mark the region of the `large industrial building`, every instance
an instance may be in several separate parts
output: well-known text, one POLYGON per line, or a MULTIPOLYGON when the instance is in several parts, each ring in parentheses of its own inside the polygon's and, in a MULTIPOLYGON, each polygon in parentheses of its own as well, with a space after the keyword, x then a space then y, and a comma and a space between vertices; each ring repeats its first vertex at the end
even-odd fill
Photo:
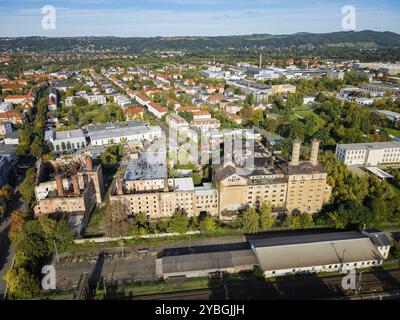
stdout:
POLYGON ((94 165, 91 156, 85 156, 85 158, 76 158, 69 161, 53 161, 39 162, 38 166, 35 189, 36 203, 34 210, 35 216, 57 214, 66 215, 71 218, 73 216, 80 216, 82 221, 86 216, 86 222, 95 206, 101 204, 104 193, 103 173, 101 165, 94 165))
POLYGON ((166 249, 156 262, 156 273, 158 277, 166 279, 172 277, 203 277, 218 272, 235 273, 246 270, 252 270, 256 265, 260 268, 266 278, 271 277, 297 274, 325 272, 343 272, 354 269, 361 269, 380 266, 387 257, 390 249, 390 242, 383 232, 372 230, 363 232, 351 231, 330 232, 310 231, 272 232, 266 235, 257 235, 249 237, 246 242, 242 242, 218 245, 183 248, 166 249))
POLYGON ((213 176, 212 183, 207 183, 202 186, 194 187, 192 177, 182 178, 168 178, 166 163, 154 160, 143 153, 139 159, 129 161, 124 177, 118 176, 115 186, 110 198, 111 201, 123 201, 133 213, 144 212, 151 218, 162 218, 172 215, 176 209, 184 209, 189 216, 196 216, 202 213, 207 213, 228 220, 236 217, 240 211, 249 206, 258 207, 264 202, 269 202, 277 210, 296 212, 307 212, 311 213, 319 211, 324 203, 330 199, 331 187, 326 183, 327 173, 317 159, 319 146, 319 141, 313 141, 310 161, 300 161, 300 141, 296 140, 293 145, 292 162, 278 161, 274 158, 256 154, 254 170, 248 174, 236 173, 240 168, 232 162, 226 162, 222 164, 213 165, 213 176))
POLYGON ((320 210, 323 204, 329 200, 331 193, 331 188, 326 182, 327 174, 324 167, 317 161, 319 145, 319 141, 313 141, 311 151, 311 156, 309 161, 300 161, 300 141, 296 140, 293 145, 292 158, 291 162, 278 162, 272 157, 268 159, 264 157, 255 158, 255 169, 249 175, 244 175, 236 173, 236 166, 232 163, 228 163, 221 165, 215 165, 213 170, 214 180, 219 191, 219 206, 220 216, 228 216, 237 211, 243 209, 247 206, 259 207, 264 202, 270 202, 273 207, 278 208, 285 208, 290 211, 304 212, 308 212, 312 213, 320 210))

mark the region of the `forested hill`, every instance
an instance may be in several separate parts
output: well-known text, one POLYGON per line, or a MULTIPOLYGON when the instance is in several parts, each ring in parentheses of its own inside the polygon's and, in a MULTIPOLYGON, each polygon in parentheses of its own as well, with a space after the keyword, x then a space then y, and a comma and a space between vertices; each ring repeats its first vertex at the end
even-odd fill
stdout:
POLYGON ((133 37, 128 38, 112 37, 77 37, 61 38, 33 37, 4 37, 0 38, 0 51, 20 50, 29 51, 71 51, 80 50, 100 51, 107 50, 116 51, 139 52, 146 50, 155 50, 186 49, 190 50, 215 49, 240 49, 260 47, 269 48, 283 48, 304 46, 321 47, 330 47, 379 48, 400 48, 400 35, 392 32, 363 31, 357 32, 338 32, 321 34, 307 33, 299 33, 288 35, 278 35, 260 34, 237 36, 228 36, 206 37, 195 36, 185 37, 153 37, 149 38, 133 37))

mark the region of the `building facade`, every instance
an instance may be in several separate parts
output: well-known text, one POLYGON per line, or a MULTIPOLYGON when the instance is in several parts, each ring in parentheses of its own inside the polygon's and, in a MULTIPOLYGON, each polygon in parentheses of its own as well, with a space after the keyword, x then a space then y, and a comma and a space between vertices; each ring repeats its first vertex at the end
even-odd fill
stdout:
POLYGON ((347 165, 366 165, 371 166, 385 164, 396 163, 400 163, 400 141, 396 141, 392 142, 360 143, 356 144, 337 144, 335 154, 337 158, 342 161, 347 165))

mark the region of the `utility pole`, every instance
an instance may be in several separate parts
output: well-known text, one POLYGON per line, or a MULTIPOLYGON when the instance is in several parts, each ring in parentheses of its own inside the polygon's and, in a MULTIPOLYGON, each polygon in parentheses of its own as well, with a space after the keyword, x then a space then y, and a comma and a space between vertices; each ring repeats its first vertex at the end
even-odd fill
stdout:
POLYGON ((56 244, 55 240, 53 240, 53 242, 54 246, 57 259, 57 262, 60 263, 59 257, 56 244))
POLYGON ((262 66, 262 53, 260 53, 259 67, 261 70, 262 66))

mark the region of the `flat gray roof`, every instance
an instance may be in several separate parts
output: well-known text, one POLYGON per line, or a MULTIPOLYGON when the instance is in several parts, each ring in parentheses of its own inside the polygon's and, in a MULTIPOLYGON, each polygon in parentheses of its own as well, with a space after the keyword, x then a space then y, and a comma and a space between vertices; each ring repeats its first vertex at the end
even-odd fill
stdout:
POLYGON ((365 143, 345 144, 338 144, 338 148, 339 147, 352 150, 369 149, 375 149, 396 148, 400 148, 400 141, 392 141, 390 142, 373 142, 365 143))
POLYGON ((61 131, 56 131, 55 134, 55 140, 66 140, 72 138, 85 138, 85 135, 82 129, 77 129, 73 130, 61 131))
POLYGON ((246 250, 225 251, 204 253, 190 254, 184 255, 163 257, 162 262, 163 274, 173 273, 181 273, 201 271, 214 270, 244 266, 258 265, 256 257, 251 249, 244 249, 246 250))
POLYGON ((291 236, 272 237, 263 239, 249 240, 253 247, 261 267, 265 271, 282 270, 295 268, 337 264, 363 261, 380 260, 384 258, 368 237, 354 231, 355 232, 344 232, 291 236))
POLYGON ((112 123, 104 124, 88 125, 88 133, 92 141, 93 140, 97 140, 114 138, 140 134, 145 134, 154 131, 161 131, 161 128, 157 126, 150 126, 144 123, 132 121, 130 122, 112 123))

